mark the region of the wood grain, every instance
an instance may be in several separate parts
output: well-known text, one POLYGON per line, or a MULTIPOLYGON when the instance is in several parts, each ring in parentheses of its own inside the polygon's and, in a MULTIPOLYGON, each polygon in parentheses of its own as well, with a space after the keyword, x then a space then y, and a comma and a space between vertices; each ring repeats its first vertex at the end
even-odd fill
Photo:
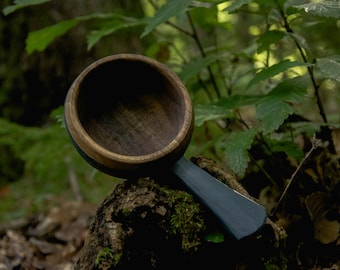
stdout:
POLYGON ((85 69, 73 83, 68 93, 65 103, 65 118, 68 131, 77 148, 86 159, 93 165, 109 171, 135 171, 149 169, 155 166, 162 166, 175 161, 181 157, 190 141, 193 127, 193 112, 190 98, 185 87, 178 77, 164 65, 152 59, 143 56, 132 54, 120 54, 102 58, 85 69))

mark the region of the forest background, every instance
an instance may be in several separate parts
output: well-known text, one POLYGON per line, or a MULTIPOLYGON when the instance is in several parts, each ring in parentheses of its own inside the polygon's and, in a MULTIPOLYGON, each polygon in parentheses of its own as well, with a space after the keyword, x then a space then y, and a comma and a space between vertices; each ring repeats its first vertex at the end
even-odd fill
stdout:
POLYGON ((173 0, 169 1, 135 0, 113 1, 61 1, 38 0, 14 1, 5 0, 1 2, 0 45, 0 200, 1 224, 48 209, 62 200, 77 200, 100 203, 120 180, 108 176, 92 168, 82 160, 71 144, 63 124, 63 103, 68 89, 75 78, 87 65, 104 56, 124 52, 143 54, 168 65, 184 82, 193 101, 195 113, 195 132, 185 156, 203 155, 216 161, 232 172, 254 197, 258 197, 266 209, 282 222, 294 224, 297 216, 307 217, 312 230, 311 237, 324 245, 339 245, 339 214, 340 94, 339 90, 340 72, 340 5, 339 1, 268 0, 210 1, 173 0))

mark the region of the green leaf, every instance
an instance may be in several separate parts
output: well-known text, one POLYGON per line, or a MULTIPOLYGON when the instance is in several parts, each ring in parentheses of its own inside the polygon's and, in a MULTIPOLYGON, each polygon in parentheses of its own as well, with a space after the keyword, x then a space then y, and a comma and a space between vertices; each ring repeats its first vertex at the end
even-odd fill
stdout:
POLYGON ((25 7, 30 6, 42 4, 48 2, 52 1, 50 0, 15 0, 13 5, 8 6, 3 9, 3 14, 6 16, 16 11, 25 7))
POLYGON ((299 5, 295 5, 294 7, 300 10, 304 10, 306 13, 322 17, 339 18, 340 18, 340 2, 338 1, 321 1, 323 2, 311 3, 303 4, 299 5))
POLYGON ((293 103, 300 102, 302 102, 306 97, 307 93, 307 89, 309 81, 308 77, 298 76, 300 77, 290 78, 292 79, 287 79, 280 83, 269 93, 265 96, 272 98, 270 99, 277 99, 282 100, 293 103))
POLYGON ((309 64, 301 62, 295 61, 290 61, 289 58, 278 63, 273 65, 268 68, 262 70, 258 73, 255 76, 249 83, 248 86, 249 87, 258 83, 261 81, 274 77, 274 76, 287 70, 290 68, 298 66, 310 66, 313 64, 309 64))
POLYGON ((266 136, 265 139, 266 142, 272 152, 282 152, 286 153, 289 157, 292 157, 297 160, 301 160, 304 156, 303 150, 294 142, 290 140, 289 141, 285 140, 278 140, 272 139, 266 136))
POLYGON ((303 101, 307 93, 307 85, 306 78, 302 77, 297 77, 292 79, 286 80, 279 84, 269 93, 264 97, 262 99, 257 107, 256 111, 258 119, 261 120, 263 127, 263 133, 267 134, 274 131, 279 128, 284 121, 288 116, 294 112, 293 108, 287 102, 299 102, 303 101))
POLYGON ((36 31, 30 32, 26 41, 26 50, 28 54, 30 54, 35 51, 42 51, 54 40, 58 37, 64 34, 73 27, 78 24, 78 20, 74 19, 71 20, 63 21, 59 23, 36 31))
POLYGON ((213 6, 209 8, 204 7, 200 7, 191 9, 190 15, 195 23, 196 24, 204 29, 204 30, 209 31, 212 29, 216 28, 219 23, 217 12, 218 14, 217 7, 213 6))
POLYGON ((211 120, 215 120, 225 118, 234 118, 235 116, 233 110, 243 106, 257 103, 264 97, 259 96, 235 95, 227 98, 221 98, 218 102, 211 104, 207 104, 205 105, 201 104, 195 105, 195 126, 201 126, 205 122, 211 120))
POLYGON ((289 124, 294 132, 294 134, 304 134, 308 137, 312 137, 315 134, 320 132, 320 128, 324 125, 317 122, 291 122, 293 123, 289 123, 289 124))
POLYGON ((133 27, 141 25, 146 24, 146 20, 145 18, 139 19, 129 18, 121 16, 118 18, 109 22, 103 26, 99 30, 95 30, 91 31, 89 35, 87 37, 87 45, 88 43, 87 49, 90 50, 100 39, 104 37, 112 34, 119 30, 133 27))
POLYGON ((212 63, 216 61, 216 60, 220 58, 220 55, 215 54, 206 57, 197 59, 198 60, 193 61, 189 64, 185 65, 182 67, 182 71, 179 73, 179 77, 185 82, 186 82, 193 77, 197 76, 201 71, 203 69, 207 67, 212 63))
POLYGON ((258 96, 236 95, 226 98, 225 96, 215 103, 211 104, 199 104, 195 105, 195 126, 201 126, 205 122, 211 120, 215 120, 225 118, 234 118, 235 116, 233 110, 238 108, 242 106, 248 105, 255 104, 259 102, 263 99, 263 96, 258 96))
POLYGON ((205 105, 199 104, 195 106, 195 124, 196 126, 200 126, 206 121, 219 119, 223 118, 227 118, 234 117, 234 114, 229 110, 222 106, 219 106, 212 104, 205 105))
POLYGON ((148 34, 155 28, 159 25, 167 21, 171 17, 179 15, 185 11, 191 2, 193 0, 168 0, 166 4, 161 7, 150 20, 146 27, 145 28, 141 36, 142 37, 146 36, 148 34))
POLYGON ((229 5, 226 9, 223 10, 226 11, 230 13, 234 12, 238 9, 244 5, 249 3, 250 2, 252 1, 250 0, 237 0, 233 1, 233 3, 229 5))
POLYGON ((340 81, 340 72, 339 74, 340 66, 340 55, 333 55, 335 56, 331 56, 323 58, 318 58, 316 63, 316 67, 320 70, 321 74, 327 78, 332 79, 338 81, 340 81))
POLYGON ((28 37, 26 40, 26 50, 28 54, 30 54, 35 51, 42 51, 51 43, 58 37, 61 36, 81 22, 96 19, 102 20, 117 17, 117 15, 113 13, 106 14, 94 14, 83 16, 75 17, 74 19, 62 21, 58 23, 29 33, 28 37))
POLYGON ((254 104, 258 103, 262 98, 264 96, 252 95, 254 96, 248 95, 233 95, 233 96, 226 98, 227 97, 223 97, 215 104, 229 110, 236 109, 242 106, 254 104))
POLYGON ((259 53, 260 53, 268 49, 270 45, 276 43, 282 39, 285 35, 285 33, 281 31, 277 30, 270 30, 261 35, 256 41, 258 46, 257 51, 259 53))
POLYGON ((224 242, 224 235, 222 233, 218 232, 213 232, 211 233, 210 233, 205 236, 205 240, 209 242, 216 243, 220 243, 224 242))
POLYGON ((279 128, 284 121, 288 116, 294 112, 293 108, 285 102, 280 100, 274 99, 268 97, 263 99, 263 102, 259 104, 256 111, 257 115, 257 116, 261 121, 263 125, 263 134, 267 134, 279 128))
POLYGON ((253 142, 254 138, 257 133, 257 129, 251 129, 244 131, 231 133, 226 139, 223 145, 220 146, 224 148, 224 153, 228 160, 228 164, 235 174, 242 176, 245 172, 248 166, 249 158, 248 152, 253 142))

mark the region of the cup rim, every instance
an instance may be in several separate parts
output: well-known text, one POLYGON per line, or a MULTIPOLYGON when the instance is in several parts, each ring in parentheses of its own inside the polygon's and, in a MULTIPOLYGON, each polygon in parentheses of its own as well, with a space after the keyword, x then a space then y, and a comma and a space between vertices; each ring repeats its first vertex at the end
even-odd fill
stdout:
POLYGON ((137 164, 148 163, 162 158, 182 147, 185 149, 189 143, 191 138, 193 127, 193 110, 190 97, 183 83, 174 72, 169 69, 166 65, 146 56, 135 54, 124 53, 106 56, 92 63, 81 72, 72 84, 67 94, 64 106, 65 111, 64 114, 66 127, 74 143, 91 159, 101 164, 111 164, 115 163, 126 164, 137 164), (155 152, 143 155, 126 155, 117 153, 107 149, 95 141, 85 129, 80 120, 78 113, 77 105, 81 83, 87 75, 99 66, 117 60, 130 60, 143 62, 148 64, 157 71, 162 71, 162 75, 167 77, 168 80, 174 80, 176 84, 176 89, 179 89, 178 94, 181 94, 185 105, 183 121, 179 131, 169 144, 155 152))

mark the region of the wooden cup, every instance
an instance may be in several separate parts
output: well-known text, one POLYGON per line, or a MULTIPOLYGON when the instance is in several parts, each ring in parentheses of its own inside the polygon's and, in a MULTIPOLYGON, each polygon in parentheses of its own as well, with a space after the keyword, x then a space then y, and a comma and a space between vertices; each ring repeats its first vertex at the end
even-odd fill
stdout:
POLYGON ((122 177, 135 176, 159 172, 170 166, 183 155, 191 139, 193 128, 193 111, 191 101, 186 88, 178 77, 164 65, 154 60, 144 56, 133 54, 119 54, 105 57, 95 62, 82 71, 70 88, 65 101, 65 120, 69 134, 75 146, 81 155, 94 167, 111 175, 122 177))

